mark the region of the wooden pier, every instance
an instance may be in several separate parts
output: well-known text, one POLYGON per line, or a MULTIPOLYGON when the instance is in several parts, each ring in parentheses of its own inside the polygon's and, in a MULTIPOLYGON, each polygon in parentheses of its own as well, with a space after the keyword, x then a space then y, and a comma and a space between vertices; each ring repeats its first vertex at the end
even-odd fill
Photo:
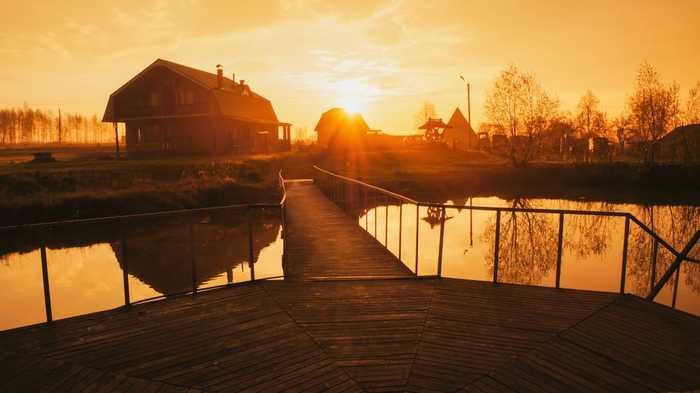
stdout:
POLYGON ((288 189, 287 280, 252 282, 204 292, 17 329, 0 333, 0 392, 267 392, 271 391, 386 392, 407 392, 684 391, 700 388, 700 318, 628 295, 438 278, 417 278, 310 184, 295 184, 288 189))

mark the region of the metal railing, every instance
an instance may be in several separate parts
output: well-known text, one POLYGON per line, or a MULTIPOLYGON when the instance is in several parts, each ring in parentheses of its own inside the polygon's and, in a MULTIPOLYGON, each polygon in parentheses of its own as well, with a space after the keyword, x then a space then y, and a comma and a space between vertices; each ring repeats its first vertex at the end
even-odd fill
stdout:
MULTIPOLYGON (((677 250, 641 221, 629 212, 616 212, 581 210, 478 206, 468 205, 453 205, 419 201, 362 181, 334 173, 315 166, 316 174, 314 180, 319 187, 333 202, 346 209, 352 209, 358 206, 368 207, 368 198, 384 200, 385 214, 388 215, 389 200, 396 202, 399 207, 398 240, 398 259, 402 261, 403 204, 415 205, 416 215, 414 275, 419 276, 419 225, 420 207, 439 209, 439 238, 437 254, 437 276, 442 278, 442 271, 446 210, 450 209, 495 212, 493 271, 492 283, 499 283, 499 273, 501 218, 502 212, 521 213, 550 214, 558 215, 558 227, 555 284, 560 289, 565 217, 569 215, 612 217, 624 218, 624 228, 619 293, 625 293, 625 288, 630 230, 632 224, 651 237, 653 244, 652 270, 649 300, 654 300, 663 286, 667 283, 672 274, 677 273, 682 262, 700 263, 700 260, 687 256, 700 237, 699 230, 682 251, 677 250), (675 257, 675 261, 657 282, 656 278, 657 256, 660 245, 675 257)), ((374 237, 381 244, 377 238, 376 203, 374 208, 374 237)), ((385 241, 383 246, 387 247, 388 220, 385 216, 385 241)), ((365 229, 369 232, 368 223, 369 208, 365 214, 365 229)), ((677 291, 678 281, 676 279, 674 292, 677 291)), ((675 296, 672 304, 675 308, 675 296)))
POLYGON ((118 260, 122 262, 123 281, 124 307, 160 299, 185 295, 194 295, 202 291, 242 284, 233 282, 232 275, 228 274, 227 283, 203 288, 198 284, 197 265, 197 256, 195 252, 195 242, 194 217, 199 214, 245 210, 247 225, 247 241, 250 277, 249 282, 261 280, 278 279, 286 277, 286 264, 287 246, 284 240, 287 235, 286 215, 287 197, 285 182, 280 169, 277 175, 277 179, 282 195, 279 203, 259 203, 237 204, 204 208, 186 209, 137 214, 70 220, 0 227, 0 234, 24 233, 39 234, 41 265, 45 308, 46 322, 53 322, 53 316, 48 267, 47 249, 47 234, 57 230, 74 228, 78 225, 85 224, 116 224, 119 228, 120 243, 118 260), (180 218, 187 216, 189 248, 189 258, 191 262, 191 288, 185 291, 161 294, 153 297, 132 301, 130 293, 128 241, 125 229, 127 225, 141 220, 155 218, 180 218), (265 209, 279 209, 282 231, 283 247, 281 260, 283 275, 260 278, 255 277, 254 218, 255 211, 265 209))

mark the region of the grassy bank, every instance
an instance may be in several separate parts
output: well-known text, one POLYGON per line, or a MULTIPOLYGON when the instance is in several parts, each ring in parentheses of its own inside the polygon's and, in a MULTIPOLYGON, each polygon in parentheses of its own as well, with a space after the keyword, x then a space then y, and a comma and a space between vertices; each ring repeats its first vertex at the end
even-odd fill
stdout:
POLYGON ((647 204, 700 204, 700 167, 662 166, 646 168, 637 164, 619 163, 574 164, 570 163, 536 162, 525 168, 513 168, 506 160, 479 152, 462 152, 445 149, 431 150, 412 150, 367 152, 359 156, 360 165, 350 166, 327 155, 321 156, 318 161, 325 167, 422 200, 441 201, 456 194, 475 196, 532 197, 578 199, 647 204))
POLYGON ((135 160, 106 160, 98 157, 76 159, 43 164, 21 163, 0 166, 0 225, 147 212, 238 203, 278 201, 279 195, 277 184, 277 171, 283 167, 304 167, 303 163, 311 159, 306 153, 209 158, 205 157, 187 157, 135 160))
POLYGON ((540 162, 525 168, 512 168, 507 160, 480 152, 463 152, 446 149, 413 149, 357 152, 349 159, 334 153, 308 151, 269 155, 218 157, 174 157, 170 158, 114 160, 99 154, 85 154, 47 164, 11 163, 0 165, 0 225, 147 212, 251 202, 273 202, 278 200, 277 173, 282 168, 286 178, 314 177, 313 164, 376 184, 422 200, 442 201, 455 196, 546 197, 635 203, 700 204, 700 168, 676 167, 659 167, 647 169, 631 164, 604 164, 582 165, 540 162))

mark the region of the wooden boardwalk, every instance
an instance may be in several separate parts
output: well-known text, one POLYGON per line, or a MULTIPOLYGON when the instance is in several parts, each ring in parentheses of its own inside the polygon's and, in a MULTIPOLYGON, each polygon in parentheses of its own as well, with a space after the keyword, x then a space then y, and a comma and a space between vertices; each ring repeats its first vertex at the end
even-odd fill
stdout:
POLYGON ((282 281, 257 281, 181 297, 56 321, 50 325, 38 325, 0 333, 0 392, 267 392, 271 391, 348 392, 568 392, 601 391, 622 392, 685 391, 700 388, 700 319, 635 297, 616 294, 448 279, 417 279, 407 274, 395 261, 366 244, 353 251, 344 250, 361 242, 372 244, 349 226, 350 242, 328 241, 327 236, 343 237, 341 212, 328 204, 296 206, 298 216, 291 207, 306 198, 316 198, 314 187, 298 185, 290 188, 290 228, 310 232, 289 237, 294 256, 288 262, 294 279, 282 281), (394 279, 348 279, 355 275, 389 276, 394 279))
POLYGON ((413 275, 409 269, 360 227, 340 209, 323 195, 319 189, 309 182, 289 183, 287 192, 288 204, 287 216, 289 232, 287 249, 288 255, 287 278, 291 280, 314 280, 321 279, 409 277, 413 275))

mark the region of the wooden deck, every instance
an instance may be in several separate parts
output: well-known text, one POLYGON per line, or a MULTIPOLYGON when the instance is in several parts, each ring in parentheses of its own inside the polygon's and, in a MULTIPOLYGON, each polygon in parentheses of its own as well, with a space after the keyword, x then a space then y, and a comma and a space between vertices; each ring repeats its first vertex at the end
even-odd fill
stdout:
POLYGON ((77 317, 0 333, 0 392, 267 392, 271 391, 384 392, 472 392, 611 391, 615 392, 684 391, 700 388, 700 319, 635 297, 615 294, 448 279, 415 279, 380 251, 353 226, 344 227, 342 213, 319 198, 316 190, 306 184, 290 188, 290 230, 306 231, 289 236, 291 280, 246 283, 186 296, 77 317), (390 277, 394 279, 350 279, 366 275, 390 277), (315 202, 304 206, 301 197, 315 202))

